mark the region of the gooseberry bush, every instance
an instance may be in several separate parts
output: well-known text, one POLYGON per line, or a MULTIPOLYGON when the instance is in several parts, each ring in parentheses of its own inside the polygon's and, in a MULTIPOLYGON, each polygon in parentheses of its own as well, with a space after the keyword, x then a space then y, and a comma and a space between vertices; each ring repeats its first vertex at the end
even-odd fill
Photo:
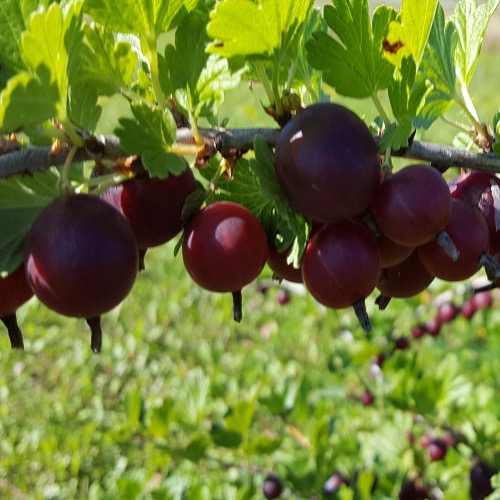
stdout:
MULTIPOLYGON (((209 424, 175 426, 172 408, 145 404, 136 392, 137 423, 145 426, 143 438, 174 460, 196 463, 208 474, 215 464, 247 472, 234 481, 238 498, 480 498, 500 496, 499 406, 492 394, 500 389, 498 374, 485 369, 480 418, 471 414, 472 384, 449 359, 430 377, 424 363, 440 364, 439 358, 425 359, 416 345, 463 321, 478 322, 495 309, 495 290, 500 280, 500 147, 500 112, 479 116, 470 88, 488 26, 500 0, 461 0, 450 14, 435 0, 403 0, 399 9, 380 4, 371 12, 367 0, 333 0, 319 7, 311 0, 124 0, 118 4, 110 0, 8 0, 0 10, 0 54, 0 313, 13 349, 25 349, 16 311, 35 300, 56 314, 87 321, 94 353, 103 351, 102 318, 130 298, 148 270, 149 253, 167 244, 193 286, 232 300, 234 327, 247 318, 245 296, 252 283, 261 285, 261 301, 272 287, 280 288, 282 315, 300 300, 310 300, 317 315, 357 319, 338 334, 358 339, 358 358, 369 360, 367 370, 339 399, 331 387, 318 392, 307 384, 272 388, 270 395, 241 400, 209 424), (244 91, 261 93, 260 128, 231 128, 231 116, 222 115, 225 96, 244 91), (261 421, 279 419, 287 436, 270 432, 258 443, 249 435, 258 400, 268 413, 261 421), (425 142, 420 139, 435 124, 459 131, 453 145, 425 142), (401 332, 394 311, 405 300, 413 323, 401 332), (380 419, 387 407, 397 434, 404 427, 408 437, 390 446, 392 429, 380 419), (349 107, 353 101, 371 101, 375 114, 360 116, 349 107), (345 405, 345 414, 319 413, 331 393, 336 404, 345 405), (179 444, 171 444, 181 427, 185 433, 179 444)), ((177 490, 167 478, 161 484, 124 482, 108 487, 150 498, 231 498, 218 486, 210 493, 195 481, 177 490)), ((326 370, 335 373, 345 366, 347 353, 332 353, 326 370)), ((171 475, 158 465, 153 474, 171 475)))

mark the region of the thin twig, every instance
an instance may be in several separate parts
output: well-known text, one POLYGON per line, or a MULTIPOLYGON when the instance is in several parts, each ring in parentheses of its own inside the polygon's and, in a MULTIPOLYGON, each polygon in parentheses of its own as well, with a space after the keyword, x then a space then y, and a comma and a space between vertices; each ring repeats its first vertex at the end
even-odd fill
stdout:
MULTIPOLYGON (((452 167, 466 168, 500 173, 500 158, 495 155, 477 152, 426 142, 413 141, 408 147, 401 151, 393 152, 393 156, 403 157, 431 163, 442 171, 452 167)), ((15 175, 20 175, 43 171, 52 166, 63 165, 72 147, 65 146, 54 154, 49 147, 26 146, 16 150, 0 154, 0 178, 6 178, 15 175)), ((275 146, 280 133, 279 129, 263 128, 225 129, 199 129, 206 142, 206 151, 220 152, 224 155, 236 150, 244 152, 253 149, 254 138, 258 135, 265 139, 271 147, 275 146)), ((128 154, 121 149, 118 137, 114 136, 92 136, 85 142, 85 147, 77 151, 74 161, 78 162, 95 159, 107 159, 113 161, 128 154)), ((180 144, 191 144, 193 140, 192 130, 188 128, 179 128, 176 141, 180 144)))

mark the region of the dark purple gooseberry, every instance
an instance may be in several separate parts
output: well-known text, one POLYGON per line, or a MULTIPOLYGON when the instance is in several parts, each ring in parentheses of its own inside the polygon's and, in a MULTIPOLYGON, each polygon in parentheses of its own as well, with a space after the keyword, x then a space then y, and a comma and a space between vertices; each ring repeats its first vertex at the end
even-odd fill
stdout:
POLYGON ((491 483, 491 478, 499 471, 482 460, 473 465, 469 473, 470 483, 470 495, 472 500, 482 500, 495 491, 491 483))
POLYGON ((23 264, 14 271, 4 277, 0 277, 0 319, 6 326, 12 348, 23 349, 24 345, 22 334, 17 322, 16 314, 16 310, 33 296, 33 292, 26 278, 23 264))
POLYGON ((277 141, 275 163, 278 180, 291 205, 309 220, 321 223, 329 223, 353 217, 365 211, 370 204, 381 178, 379 154, 377 146, 370 131, 362 119, 348 109, 340 105, 331 103, 316 103, 302 110, 284 126, 277 141))
POLYGON ((437 169, 427 165, 419 164, 414 164, 403 168, 394 174, 387 176, 379 186, 372 203, 372 210, 376 223, 383 234, 400 245, 413 246, 422 245, 430 241, 443 231, 448 221, 451 210, 451 197, 447 183, 437 169))
POLYGON ((439 461, 444 460, 447 452, 448 446, 444 440, 439 438, 437 438, 432 440, 427 449, 428 450, 429 458, 433 461, 439 461))
POLYGON ((494 173, 471 170, 450 182, 449 187, 451 194, 453 198, 461 199, 477 209, 483 216, 487 224, 490 236, 490 250, 493 255, 500 251, 500 180, 494 173))
POLYGON ((394 339, 394 349, 397 350, 405 350, 409 349, 410 345, 410 339, 405 336, 401 336, 394 339))
POLYGON ((382 270, 381 278, 377 287, 383 296, 389 298, 408 298, 418 294, 427 288, 435 277, 423 266, 416 248, 408 258, 399 264, 382 270))
POLYGON ((171 174, 166 178, 151 178, 146 172, 109 189, 102 194, 101 198, 117 208, 128 220, 136 236, 139 248, 144 249, 160 245, 174 238, 181 230, 184 224, 182 213, 187 197, 196 189, 196 183, 193 173, 186 163, 186 169, 178 176, 171 174))
POLYGON ((376 238, 376 239, 381 255, 381 264, 382 268, 387 268, 395 266, 401 263, 411 255, 415 247, 397 244, 382 233, 376 238))
POLYGON ((20 306, 26 302, 33 296, 33 292, 26 278, 23 264, 14 271, 4 277, 0 276, 0 316, 5 316, 14 313, 20 306))
POLYGON ((459 199, 453 199, 451 213, 445 229, 460 253, 456 261, 451 260, 439 245, 433 241, 419 247, 419 256, 425 268, 436 277, 448 281, 462 281, 474 275, 480 268, 482 264, 488 265, 491 259, 487 255, 490 244, 488 228, 485 220, 480 212, 464 201, 459 199))
POLYGON ((399 500, 425 500, 429 498, 429 494, 427 486, 419 480, 415 479, 408 479, 402 486, 398 496, 399 500))
POLYGON ((268 267, 273 271, 274 276, 278 279, 282 279, 297 283, 303 283, 301 268, 295 268, 292 263, 287 261, 289 251, 287 250, 279 252, 275 245, 270 245, 267 260, 268 267))
POLYGON ((312 236, 306 248, 302 261, 302 274, 306 288, 319 303, 335 309, 354 306, 361 324, 365 330, 370 330, 370 324, 364 306, 364 300, 373 290, 378 281, 380 274, 380 254, 375 239, 363 224, 353 221, 342 221, 336 224, 325 225, 312 236))
POLYGON ((255 279, 261 272, 266 262, 268 253, 268 247, 266 235, 259 221, 250 211, 240 204, 226 201, 219 201, 209 205, 191 219, 186 228, 182 247, 184 264, 191 277, 200 286, 208 290, 216 292, 232 292, 240 290, 255 279))
POLYGON ((258 219, 244 206, 233 202, 225 201, 217 201, 210 204, 193 217, 185 228, 182 246, 182 252, 184 265, 192 279, 202 288, 215 292, 231 292, 233 296, 234 311, 234 320, 241 321, 241 289, 256 279, 266 264, 268 252, 268 244, 265 232, 258 219))
POLYGON ((284 488, 283 484, 277 475, 273 474, 268 474, 265 479, 263 485, 263 494, 265 498, 269 500, 273 500, 279 498, 283 492, 284 488))
POLYGON ((464 301, 460 310, 461 315, 467 319, 471 319, 475 314, 477 312, 482 309, 489 308, 493 305, 493 298, 491 292, 488 291, 476 293, 469 298, 464 301))
POLYGON ((36 296, 49 308, 63 315, 74 317, 91 318, 99 316, 119 304, 129 292, 135 280, 138 267, 138 249, 136 239, 128 221, 116 210, 96 196, 81 194, 55 199, 43 210, 31 228, 26 245, 26 276, 36 296))

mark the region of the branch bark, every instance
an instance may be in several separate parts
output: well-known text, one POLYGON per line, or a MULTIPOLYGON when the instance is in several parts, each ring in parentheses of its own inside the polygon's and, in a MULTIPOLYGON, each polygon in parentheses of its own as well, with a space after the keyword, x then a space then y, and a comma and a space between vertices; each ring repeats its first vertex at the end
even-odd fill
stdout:
MULTIPOLYGON (((493 154, 480 153, 427 142, 414 141, 402 151, 394 152, 394 156, 398 156, 431 163, 442 171, 452 167, 459 167, 500 173, 500 158, 493 154)), ((70 150, 68 146, 63 146, 59 151, 54 152, 48 147, 25 146, 17 148, 5 148, 4 153, 0 155, 0 178, 6 178, 15 175, 24 175, 46 170, 50 167, 63 164, 70 150)), ((245 151, 253 149, 254 136, 258 135, 265 139, 271 147, 275 146, 280 133, 278 129, 263 128, 241 129, 220 129, 215 128, 200 130, 205 138, 206 151, 220 151, 224 156, 235 150, 245 151)), ((107 159, 112 161, 128 155, 120 148, 119 139, 115 136, 91 136, 86 142, 85 147, 79 150, 75 157, 75 162, 99 159, 107 159)), ((183 144, 193 144, 193 135, 190 128, 179 128, 176 142, 183 144)))

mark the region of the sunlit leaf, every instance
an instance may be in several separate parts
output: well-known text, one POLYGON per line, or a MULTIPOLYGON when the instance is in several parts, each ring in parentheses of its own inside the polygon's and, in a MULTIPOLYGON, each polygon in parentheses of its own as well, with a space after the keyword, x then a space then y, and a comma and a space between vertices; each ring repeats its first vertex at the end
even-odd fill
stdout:
POLYGON ((478 6, 476 0, 461 0, 457 5, 451 19, 455 24, 457 36, 457 42, 454 53, 454 58, 457 70, 457 74, 461 82, 468 84, 473 76, 475 70, 487 27, 492 15, 500 4, 500 0, 491 0, 478 6))
POLYGON ((314 33, 311 39, 307 42, 306 47, 310 64, 317 69, 323 71, 323 80, 331 86, 339 93, 346 96, 361 98, 372 96, 376 91, 387 87, 394 69, 391 63, 383 57, 383 39, 389 22, 396 18, 396 10, 381 5, 376 9, 370 25, 370 14, 367 0, 337 0, 333 6, 326 5, 324 9, 324 17, 329 27, 335 33, 335 37, 322 31, 314 33))
POLYGON ((397 20, 391 22, 389 28, 386 40, 389 47, 393 47, 395 51, 389 50, 385 50, 384 55, 395 65, 399 67, 403 58, 411 55, 417 68, 418 68, 422 59, 432 25, 437 5, 439 0, 403 0, 401 5, 400 14, 397 20))
POLYGON ((263 0, 256 2, 249 0, 223 0, 217 4, 207 28, 208 35, 215 40, 209 47, 209 51, 228 58, 239 56, 257 56, 270 57, 276 54, 283 54, 300 33, 313 5, 312 0, 263 0))

